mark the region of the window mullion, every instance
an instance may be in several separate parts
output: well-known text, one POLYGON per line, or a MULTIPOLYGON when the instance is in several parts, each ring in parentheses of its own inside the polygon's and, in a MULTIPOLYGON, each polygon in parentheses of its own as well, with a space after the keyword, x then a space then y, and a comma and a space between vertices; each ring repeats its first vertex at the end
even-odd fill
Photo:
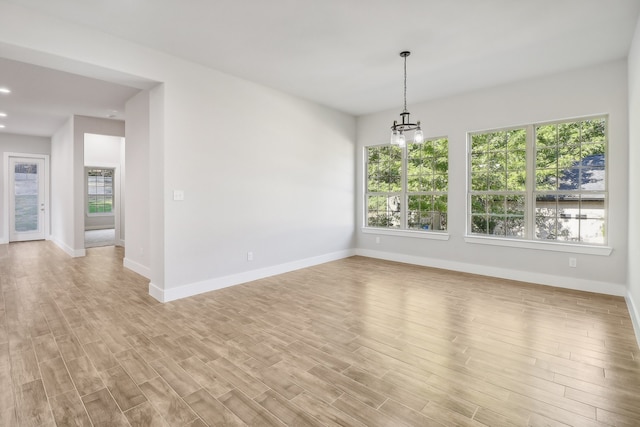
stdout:
POLYGON ((526 219, 525 224, 525 239, 533 240, 535 233, 535 192, 536 172, 535 168, 536 154, 534 126, 530 124, 527 128, 526 156, 526 172, 525 187, 526 191, 525 210, 526 219))
POLYGON ((408 193, 408 149, 406 144, 402 149, 402 156, 401 179, 402 186, 401 190, 402 194, 401 215, 401 219, 402 229, 408 229, 408 210, 409 206, 408 193))

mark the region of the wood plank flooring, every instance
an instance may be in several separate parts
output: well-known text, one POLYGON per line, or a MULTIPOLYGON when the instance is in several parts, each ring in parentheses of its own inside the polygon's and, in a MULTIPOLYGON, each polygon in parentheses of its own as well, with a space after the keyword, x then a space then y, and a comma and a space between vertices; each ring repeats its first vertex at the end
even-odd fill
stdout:
POLYGON ((122 267, 123 250, 113 247, 90 249, 86 258, 71 259, 48 241, 5 245, 0 261, 0 426, 403 426, 640 426, 640 354, 624 299, 356 257, 160 305, 147 294, 147 280, 122 267))

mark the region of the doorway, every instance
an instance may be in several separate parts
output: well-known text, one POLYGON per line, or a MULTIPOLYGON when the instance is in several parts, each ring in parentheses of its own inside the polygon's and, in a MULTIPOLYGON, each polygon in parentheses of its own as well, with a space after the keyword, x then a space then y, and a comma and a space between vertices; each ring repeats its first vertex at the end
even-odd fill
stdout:
POLYGON ((5 155, 7 168, 5 193, 8 197, 8 230, 9 242, 37 240, 42 240, 46 238, 49 226, 48 215, 48 156, 42 155, 38 156, 11 154, 5 155))
POLYGON ((85 167, 85 177, 87 184, 87 201, 86 205, 87 215, 85 222, 85 248, 115 245, 115 214, 116 206, 114 202, 115 196, 114 187, 116 183, 114 179, 116 169, 103 167, 85 167))
POLYGON ((98 134, 84 133, 84 180, 85 184, 84 209, 84 248, 91 248, 105 246, 123 246, 123 225, 122 216, 124 212, 121 194, 123 190, 124 170, 124 147, 125 141, 123 137, 98 134))

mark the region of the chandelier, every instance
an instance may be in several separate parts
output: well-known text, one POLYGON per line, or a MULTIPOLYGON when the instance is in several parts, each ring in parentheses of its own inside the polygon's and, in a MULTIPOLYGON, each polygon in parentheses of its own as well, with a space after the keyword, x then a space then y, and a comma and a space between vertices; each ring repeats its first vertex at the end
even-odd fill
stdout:
POLYGON ((390 141, 392 145, 400 146, 404 146, 406 142, 405 132, 410 131, 415 131, 413 135, 413 139, 415 143, 423 143, 424 137, 419 120, 415 123, 411 123, 409 111, 407 109, 407 99, 406 95, 407 91, 407 82, 406 59, 410 54, 410 51, 404 51, 399 54, 404 60, 404 108, 402 113, 400 113, 401 119, 400 123, 395 119, 391 128, 391 139, 390 141))

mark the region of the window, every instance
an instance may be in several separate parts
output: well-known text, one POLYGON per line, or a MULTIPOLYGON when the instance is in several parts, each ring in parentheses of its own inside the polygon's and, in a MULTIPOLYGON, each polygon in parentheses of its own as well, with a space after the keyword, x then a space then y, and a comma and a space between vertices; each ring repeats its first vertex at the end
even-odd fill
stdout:
POLYGON ((113 212, 113 179, 114 169, 107 169, 89 168, 87 171, 87 183, 88 203, 87 210, 88 214, 101 214, 113 212))
POLYGON ((475 234, 484 234, 502 236, 524 237, 526 188, 526 129, 522 128, 512 129, 471 135, 471 232, 475 234))
POLYGON ((590 244, 606 244, 605 226, 606 188, 606 149, 607 121, 604 116, 573 121, 541 124, 508 129, 470 134, 469 221, 470 234, 547 241, 559 241, 590 244))
POLYGON ((447 224, 448 156, 448 140, 444 138, 424 140, 423 144, 410 143, 405 147, 387 145, 366 147, 366 226, 379 228, 421 231, 445 231, 447 224))

